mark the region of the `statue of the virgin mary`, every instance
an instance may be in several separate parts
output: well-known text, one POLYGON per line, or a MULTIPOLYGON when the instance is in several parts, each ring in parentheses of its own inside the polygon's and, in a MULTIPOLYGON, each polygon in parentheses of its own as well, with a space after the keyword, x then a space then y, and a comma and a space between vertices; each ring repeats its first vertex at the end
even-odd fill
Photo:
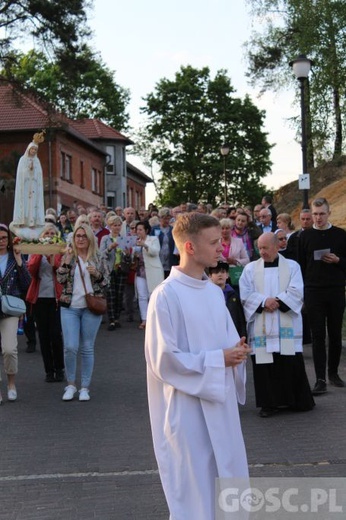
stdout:
POLYGON ((44 201, 43 178, 41 163, 37 155, 39 143, 44 142, 44 132, 34 134, 33 140, 28 146, 24 154, 20 159, 18 164, 16 178, 14 207, 13 220, 10 226, 11 231, 22 239, 29 240, 38 239, 45 224, 44 201))

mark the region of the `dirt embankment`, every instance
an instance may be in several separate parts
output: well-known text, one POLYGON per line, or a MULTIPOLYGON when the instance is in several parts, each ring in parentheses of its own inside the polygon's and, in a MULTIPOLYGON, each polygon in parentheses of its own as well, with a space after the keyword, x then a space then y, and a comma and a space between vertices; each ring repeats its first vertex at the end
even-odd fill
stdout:
MULTIPOLYGON (((315 198, 320 197, 325 197, 329 202, 331 209, 331 215, 330 220, 334 225, 342 227, 346 229, 346 156, 342 156, 339 160, 330 162, 316 168, 310 173, 310 179, 309 202, 315 198)), ((281 187, 281 188, 275 192, 274 203, 278 213, 282 212, 286 212, 291 215, 296 226, 299 228, 299 213, 302 207, 302 200, 303 198, 302 191, 298 189, 298 180, 281 187)))

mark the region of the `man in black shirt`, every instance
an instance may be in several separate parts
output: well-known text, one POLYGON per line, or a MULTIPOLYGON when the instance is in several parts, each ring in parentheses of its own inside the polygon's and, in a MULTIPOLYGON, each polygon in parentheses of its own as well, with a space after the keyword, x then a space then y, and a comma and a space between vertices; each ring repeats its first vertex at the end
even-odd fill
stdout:
MULTIPOLYGON (((299 250, 299 242, 301 234, 307 229, 311 228, 313 224, 311 212, 311 209, 302 209, 300 213, 300 217, 301 229, 294 232, 289 236, 285 253, 286 258, 292 259, 299 262, 298 254, 299 250)), ((311 334, 309 322, 305 307, 304 305, 302 309, 303 331, 303 344, 310 344, 312 340, 311 339, 311 334)))
POLYGON ((289 236, 287 244, 286 253, 286 258, 289 258, 298 261, 298 250, 299 240, 302 232, 306 230, 311 228, 313 224, 312 217, 310 209, 303 209, 300 213, 300 217, 301 229, 294 232, 289 236))
POLYGON ((299 261, 303 275, 305 287, 305 304, 309 319, 312 335, 313 358, 316 376, 316 383, 313 389, 313 395, 318 395, 326 392, 326 367, 327 363, 326 344, 326 326, 329 339, 328 358, 328 376, 330 384, 339 387, 346 386, 338 374, 342 343, 342 324, 345 305, 346 246, 346 233, 343 229, 333 226, 329 222, 330 211, 328 201, 324 198, 317 198, 312 203, 312 209, 313 227, 304 231, 300 236, 299 245, 299 261))

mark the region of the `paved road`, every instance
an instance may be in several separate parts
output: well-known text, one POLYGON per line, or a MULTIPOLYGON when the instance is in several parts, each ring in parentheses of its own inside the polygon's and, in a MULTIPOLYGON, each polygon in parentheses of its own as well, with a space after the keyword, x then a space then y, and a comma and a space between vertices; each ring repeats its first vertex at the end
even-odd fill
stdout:
MULTIPOLYGON (((5 402, 0 409, 0 520, 168 520, 168 514, 158 475, 152 448, 146 400, 145 367, 143 352, 143 332, 137 329, 137 324, 123 323, 123 328, 109 333, 102 324, 97 340, 95 369, 90 402, 61 402, 64 383, 45 383, 42 362, 39 351, 29 355, 25 351, 25 338, 20 337, 20 369, 17 381, 19 400, 14 403, 5 402)), ((327 394, 316 399, 318 405, 311 413, 283 413, 267 419, 260 419, 255 408, 251 374, 249 370, 248 402, 241 410, 243 429, 248 452, 251 476, 346 476, 346 413, 346 389, 331 388, 327 394)), ((305 351, 307 369, 310 381, 314 383, 310 346, 305 351)), ((341 376, 346 379, 345 348, 341 376)))

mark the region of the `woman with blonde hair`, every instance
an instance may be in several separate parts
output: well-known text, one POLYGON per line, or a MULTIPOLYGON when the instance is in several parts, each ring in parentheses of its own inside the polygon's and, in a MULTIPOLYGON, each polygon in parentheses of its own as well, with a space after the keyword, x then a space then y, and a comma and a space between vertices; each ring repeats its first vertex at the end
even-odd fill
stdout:
POLYGON ((238 266, 244 266, 249 262, 249 258, 244 245, 241 239, 232 237, 231 232, 233 228, 233 223, 231 219, 227 218, 224 218, 220 220, 222 238, 221 239, 221 244, 223 248, 222 256, 224 261, 226 261, 231 267, 238 266))
MULTIPOLYGON (((75 222, 74 229, 75 229, 81 225, 85 224, 90 226, 88 214, 82 214, 78 216, 75 222)), ((73 231, 71 231, 67 236, 66 239, 66 241, 69 245, 72 241, 73 235, 73 231)))
POLYGON ((104 291, 108 284, 109 275, 106 261, 98 250, 97 242, 90 225, 84 224, 75 227, 71 243, 67 248, 57 272, 57 280, 63 287, 60 299, 62 328, 64 344, 64 356, 67 385, 62 398, 65 402, 72 400, 77 391, 76 382, 77 356, 80 350, 81 354, 81 388, 79 392, 79 401, 86 401, 90 399, 89 390, 94 364, 94 345, 97 333, 103 316, 93 314, 88 308, 86 302, 84 285, 85 283, 87 293, 92 293, 96 296, 103 296, 104 291))
POLYGON ((122 238, 120 235, 122 223, 121 217, 117 216, 111 216, 107 222, 110 230, 109 234, 102 237, 100 245, 100 250, 107 262, 110 275, 110 282, 107 291, 107 310, 109 322, 108 330, 113 331, 121 327, 119 320, 123 304, 125 285, 129 272, 132 260, 130 249, 123 249, 120 245, 122 238))
POLYGON ((295 228, 295 227, 292 222, 291 216, 287 213, 281 213, 277 215, 276 223, 277 221, 277 227, 282 230, 286 233, 287 241, 289 237, 293 232, 295 228))

